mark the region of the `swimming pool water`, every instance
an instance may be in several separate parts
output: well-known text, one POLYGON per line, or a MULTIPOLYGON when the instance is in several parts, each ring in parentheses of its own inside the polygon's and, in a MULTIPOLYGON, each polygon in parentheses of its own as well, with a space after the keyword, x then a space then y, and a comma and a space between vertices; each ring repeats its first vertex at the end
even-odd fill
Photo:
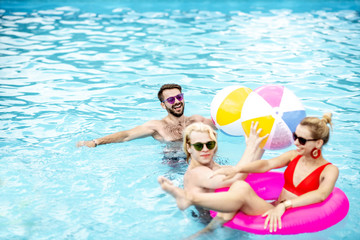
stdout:
MULTIPOLYGON (((158 175, 165 175, 181 186, 186 163, 169 162, 164 156, 165 145, 148 138, 120 144, 112 144, 92 149, 75 147, 76 141, 94 138, 133 127, 151 119, 160 119, 166 115, 155 96, 162 83, 176 82, 183 86, 186 100, 186 115, 199 114, 210 117, 210 102, 218 90, 230 85, 239 84, 254 89, 265 84, 281 84, 292 90, 302 101, 309 115, 319 116, 328 111, 333 112, 334 128, 330 141, 324 150, 326 158, 340 168, 340 176, 336 185, 347 194, 350 201, 350 211, 344 222, 319 233, 292 235, 291 239, 359 239, 360 233, 358 226, 360 181, 359 152, 360 82, 360 47, 359 1, 151 1, 0 1, 0 239, 183 239, 201 229, 204 225, 192 215, 193 208, 182 212, 177 209, 174 200, 160 190, 156 180, 158 175)), ((244 139, 226 136, 220 133, 218 161, 228 164, 235 164, 244 150, 244 139)), ((288 236, 259 236, 226 228, 222 228, 200 239, 288 239, 288 236)), ((273 157, 286 150, 266 152, 265 158, 273 157)))

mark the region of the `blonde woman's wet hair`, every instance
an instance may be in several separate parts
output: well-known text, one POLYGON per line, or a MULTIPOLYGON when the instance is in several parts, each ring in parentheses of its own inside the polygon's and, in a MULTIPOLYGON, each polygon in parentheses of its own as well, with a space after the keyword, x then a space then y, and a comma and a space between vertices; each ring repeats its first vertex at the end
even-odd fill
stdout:
POLYGON ((317 117, 305 117, 300 123, 300 125, 305 126, 307 126, 309 130, 311 133, 313 139, 322 139, 324 143, 322 144, 324 145, 329 141, 330 133, 330 127, 332 131, 332 114, 330 113, 325 113, 321 119, 317 117))
MULTIPOLYGON (((210 139, 216 142, 217 142, 217 134, 213 128, 208 125, 201 122, 198 122, 194 123, 185 128, 183 136, 183 147, 184 151, 186 154, 186 160, 189 164, 190 154, 188 151, 188 143, 190 146, 191 142, 190 136, 193 131, 199 132, 204 132, 209 134, 210 139)), ((216 152, 217 150, 217 143, 214 151, 216 152)))

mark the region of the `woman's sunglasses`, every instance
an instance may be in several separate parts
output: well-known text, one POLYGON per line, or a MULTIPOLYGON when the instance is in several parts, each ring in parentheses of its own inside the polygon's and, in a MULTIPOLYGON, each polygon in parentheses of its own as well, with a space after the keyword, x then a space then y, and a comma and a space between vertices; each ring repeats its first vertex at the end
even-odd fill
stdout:
POLYGON ((307 139, 300 137, 297 136, 295 132, 293 134, 293 138, 295 142, 298 138, 298 140, 301 145, 305 145, 307 141, 316 141, 319 139, 307 139))
POLYGON ((194 144, 191 144, 197 151, 201 151, 203 148, 205 144, 207 148, 207 149, 211 150, 215 148, 216 144, 216 141, 210 141, 206 143, 204 143, 198 142, 194 144))
POLYGON ((175 103, 175 99, 179 100, 177 101, 182 101, 183 99, 183 93, 181 93, 175 96, 170 97, 163 101, 163 103, 167 101, 169 104, 173 104, 175 103))

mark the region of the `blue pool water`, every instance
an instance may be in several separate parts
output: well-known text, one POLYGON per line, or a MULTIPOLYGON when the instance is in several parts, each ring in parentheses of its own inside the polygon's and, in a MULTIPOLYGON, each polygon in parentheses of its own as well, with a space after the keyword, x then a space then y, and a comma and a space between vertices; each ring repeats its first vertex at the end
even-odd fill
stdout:
MULTIPOLYGON (((1 0, 0 6, 0 239, 182 239, 201 229, 204 225, 192 215, 193 208, 182 212, 177 209, 174 200, 159 189, 156 179, 160 175, 165 175, 181 186, 186 165, 183 161, 170 163, 164 156, 165 145, 148 138, 120 144, 112 144, 92 149, 75 147, 76 141, 95 138, 133 127, 151 119, 160 119, 166 115, 156 98, 157 91, 163 83, 175 82, 183 85, 186 102, 186 115, 199 114, 210 117, 210 103, 217 91, 227 86, 238 84, 254 89, 265 84, 281 84, 293 91, 302 101, 309 115, 319 116, 328 111, 333 112, 334 128, 330 142, 324 150, 326 158, 340 168, 340 177, 336 185, 346 193, 350 201, 350 211, 346 219, 339 224, 322 232, 292 236, 291 239, 359 239, 360 190, 359 143, 360 109, 360 30, 359 1, 162 1, 12 1, 1 0)), ((235 165, 244 149, 244 138, 226 136, 220 132, 218 162, 235 165)), ((289 236, 259 236, 226 228, 222 228, 200 239, 289 239, 289 236)), ((275 156, 286 150, 266 151, 265 159, 275 156)))

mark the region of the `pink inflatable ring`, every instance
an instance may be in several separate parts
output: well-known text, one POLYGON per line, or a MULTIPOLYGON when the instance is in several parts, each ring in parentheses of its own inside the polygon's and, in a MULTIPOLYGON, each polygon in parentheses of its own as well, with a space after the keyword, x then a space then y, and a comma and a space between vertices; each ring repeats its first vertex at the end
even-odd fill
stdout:
MULTIPOLYGON (((228 222, 224 224, 224 226, 256 234, 279 234, 283 235, 316 232, 326 229, 340 222, 347 214, 349 210, 349 202, 343 191, 335 187, 333 191, 325 201, 307 206, 288 209, 282 217, 282 229, 279 229, 275 232, 270 233, 268 229, 264 229, 265 218, 261 216, 250 216, 240 212, 236 214, 234 218, 228 222)), ((260 197, 266 200, 276 200, 282 190, 284 183, 283 173, 279 172, 269 172, 265 173, 249 174, 246 180, 260 197)), ((217 189, 216 191, 227 191, 228 188, 217 189)), ((216 212, 211 211, 211 216, 216 217, 216 212)))

